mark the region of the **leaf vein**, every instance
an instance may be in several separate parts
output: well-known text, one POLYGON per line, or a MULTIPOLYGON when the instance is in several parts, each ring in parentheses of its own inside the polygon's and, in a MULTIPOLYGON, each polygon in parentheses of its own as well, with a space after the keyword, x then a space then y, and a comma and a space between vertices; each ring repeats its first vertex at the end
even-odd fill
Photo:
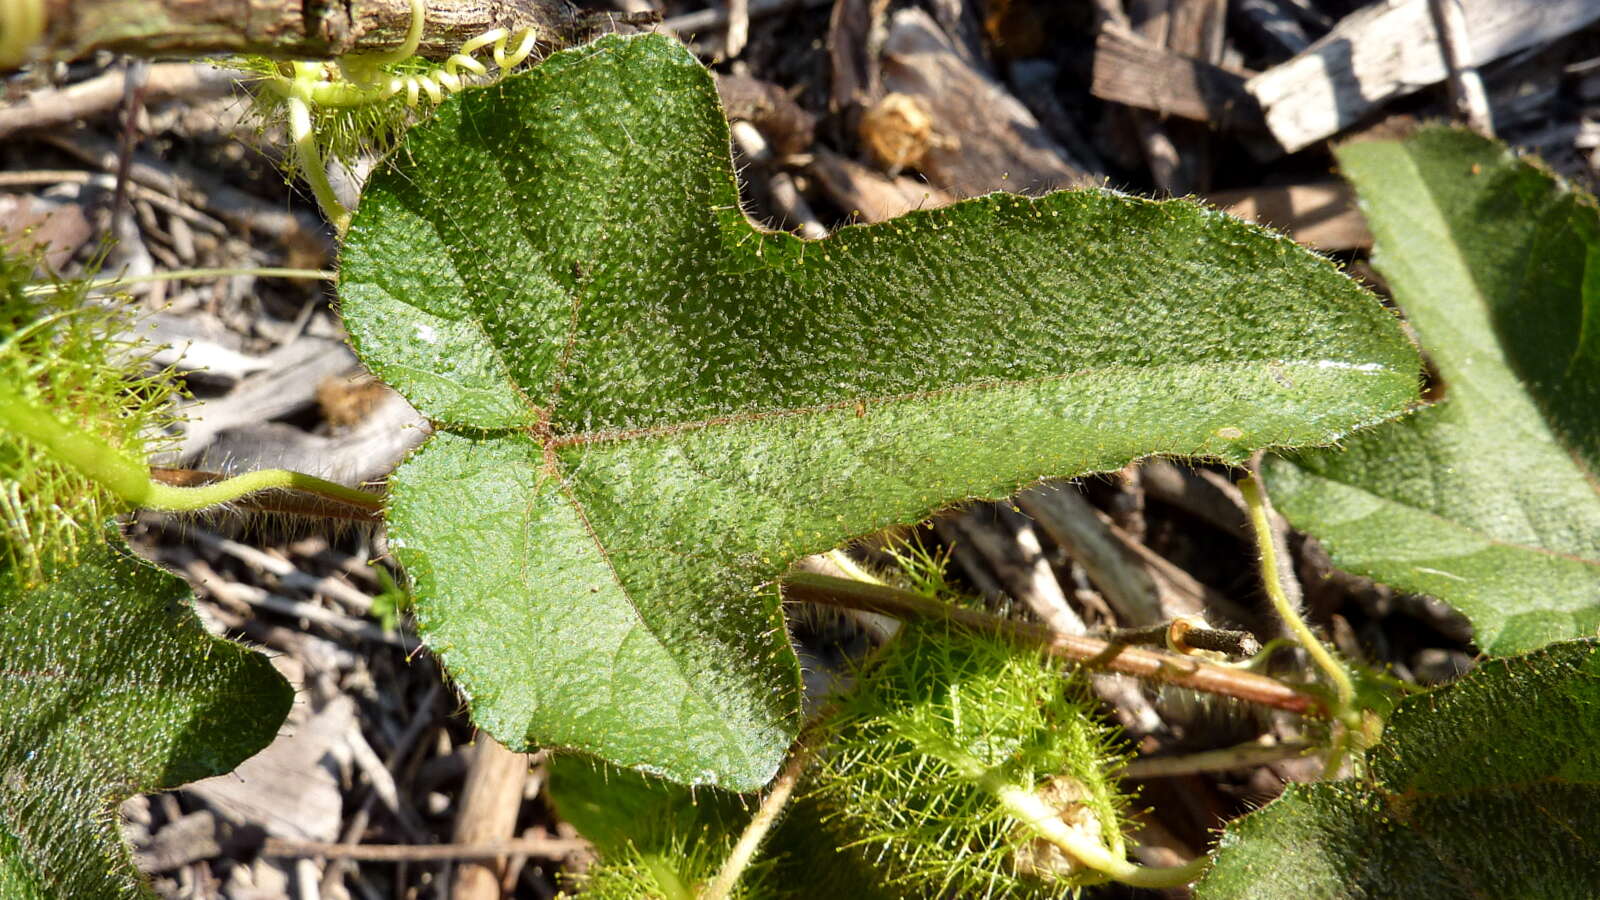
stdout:
MULTIPOLYGON (((1419 513, 1446 526, 1468 532, 1490 546, 1526 552, 1594 567, 1600 570, 1600 559, 1592 559, 1550 549, 1494 537, 1485 533, 1480 529, 1464 524, 1425 507, 1378 493, 1352 481, 1336 479, 1320 473, 1314 477, 1355 490, 1366 495, 1419 513)), ((1448 558, 1460 558, 1471 554, 1453 554, 1448 558)))
MULTIPOLYGON (((587 510, 570 483, 563 475, 560 479, 561 489, 577 516, 579 522, 599 554, 620 594, 627 603, 640 627, 658 644, 667 650, 667 655, 678 672, 686 690, 686 697, 694 694, 699 700, 703 709, 715 710, 715 704, 696 689, 696 683, 684 669, 682 659, 672 652, 644 615, 617 570, 608 549, 591 523, 587 510)), ((712 715, 711 719, 728 739, 728 746, 738 746, 738 735, 723 721, 712 715)))

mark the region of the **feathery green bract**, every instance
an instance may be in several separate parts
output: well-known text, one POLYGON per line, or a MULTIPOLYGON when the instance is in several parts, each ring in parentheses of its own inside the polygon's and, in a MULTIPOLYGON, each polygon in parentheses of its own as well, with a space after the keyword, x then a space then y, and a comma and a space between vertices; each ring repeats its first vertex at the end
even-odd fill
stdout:
MULTIPOLYGON (((90 278, 52 281, 52 291, 44 296, 29 296, 41 255, 11 247, 0 247, 0 404, 10 395, 49 409, 58 418, 137 459, 146 457, 150 440, 171 413, 170 400, 176 384, 165 372, 150 372, 149 351, 125 337, 133 321, 114 305, 102 305, 88 298, 90 278)), ((100 544, 104 519, 126 506, 106 487, 0 426, 0 563, 18 566, 25 582, 40 581, 46 567, 68 565, 81 550, 100 544)))
MULTIPOLYGON (((548 793, 560 816, 594 844, 601 860, 579 880, 580 896, 607 898, 691 898, 721 869, 729 852, 757 809, 757 800, 711 788, 690 788, 578 756, 558 755, 550 761, 548 793)), ((858 851, 838 846, 850 840, 830 829, 817 805, 804 798, 791 798, 754 862, 740 876, 735 895, 750 900, 827 897, 831 900, 885 900, 902 895, 879 884, 881 871, 866 861, 858 851)))
MULTIPOLYGON (((580 880, 581 896, 607 898, 665 898, 669 900, 694 900, 698 887, 712 879, 754 811, 754 804, 737 795, 703 789, 698 791, 582 757, 563 755, 550 760, 549 794, 560 815, 594 844, 602 859, 580 880)), ((759 866, 740 881, 746 897, 760 881, 767 866, 759 866)))
POLYGON ((263 656, 206 633, 190 607, 184 582, 101 541, 83 549, 72 566, 47 569, 44 583, 26 587, 16 566, 0 564, 0 884, 0 896, 12 900, 152 896, 135 869, 120 832, 116 808, 128 796, 227 772, 271 741, 288 712, 294 693, 263 656))
POLYGON ((1230 824, 1218 850, 1214 867, 1196 888, 1200 898, 1329 898, 1592 897, 1600 880, 1600 855, 1593 845, 1600 825, 1600 646, 1593 640, 1561 643, 1527 655, 1488 661, 1453 685, 1402 701, 1371 756, 1370 779, 1290 786, 1281 799, 1230 824))
POLYGON ((447 102, 434 120, 412 130, 388 169, 372 178, 342 253, 341 301, 353 342, 367 364, 439 425, 439 432, 393 476, 390 527, 395 554, 416 581, 418 624, 470 701, 475 720, 509 746, 570 746, 679 780, 748 790, 771 778, 799 724, 799 671, 783 629, 775 581, 793 559, 970 497, 1000 497, 1038 478, 1110 470, 1152 453, 1243 460, 1254 448, 1322 444, 1396 414, 1415 398, 1418 358, 1391 315, 1332 266, 1283 238, 1191 203, 1146 201, 1099 190, 1032 199, 998 194, 809 242, 753 228, 741 214, 724 122, 709 73, 665 36, 609 37, 550 58, 531 73, 447 102))
POLYGON ((1594 635, 1600 623, 1600 224, 1593 198, 1573 190, 1493 142, 1462 131, 1435 127, 1405 141, 1351 143, 1338 153, 1346 174, 1356 186, 1376 239, 1375 261, 1442 377, 1446 397, 1417 415, 1353 437, 1340 451, 1299 454, 1266 470, 1275 501, 1290 521, 1325 541, 1336 565, 1409 591, 1437 596, 1469 616, 1481 649, 1497 655, 1537 648, 1553 640, 1594 635))
POLYGON ((1031 860, 1052 857, 1052 849, 1005 810, 987 782, 1019 787, 1052 798, 1052 791, 1069 784, 1072 801, 1062 813, 1070 821, 1081 816, 1091 834, 1118 855, 1123 853, 1122 805, 1114 780, 1123 759, 1114 747, 1111 728, 1094 718, 1095 706, 1082 679, 1068 680, 1058 662, 1040 653, 1018 649, 996 638, 953 629, 944 623, 910 624, 880 653, 828 720, 828 745, 820 755, 814 798, 859 844, 866 857, 884 869, 893 884, 913 896, 990 897, 1063 896, 1073 880, 1031 860))

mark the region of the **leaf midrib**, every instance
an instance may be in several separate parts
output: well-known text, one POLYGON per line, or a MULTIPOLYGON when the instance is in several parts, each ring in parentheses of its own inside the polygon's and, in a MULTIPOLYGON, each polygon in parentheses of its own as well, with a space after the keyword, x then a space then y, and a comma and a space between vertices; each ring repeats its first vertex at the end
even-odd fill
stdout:
MULTIPOLYGON (((688 431, 783 417, 817 415, 860 406, 884 405, 978 391, 1001 390, 1059 382, 1111 372, 1132 372, 1198 370, 1204 372, 1226 369, 1271 366, 1317 368, 1328 362, 1345 363, 1341 360, 1291 360, 1260 358, 1233 360, 1222 363, 1180 363, 1150 366, 1112 366, 1090 367, 1028 379, 992 380, 934 390, 847 399, 814 406, 738 414, 638 429, 591 432, 569 435, 542 434, 533 436, 546 453, 566 447, 664 437, 688 431)), ((666 652, 688 693, 696 697, 704 709, 714 709, 711 699, 699 689, 684 667, 686 662, 669 646, 641 610, 612 561, 607 544, 593 526, 589 514, 573 486, 566 464, 555 463, 561 491, 596 551, 603 560, 615 588, 628 606, 634 619, 666 652)), ((1399 375, 1395 369, 1382 365, 1357 371, 1377 377, 1399 375)), ((726 746, 738 750, 741 746, 731 728, 723 728, 726 746)))
MULTIPOLYGON (((744 412, 630 429, 605 429, 567 434, 553 433, 543 444, 549 449, 646 439, 717 427, 750 423, 769 419, 818 415, 864 405, 868 408, 975 392, 1022 388, 1118 372, 1163 372, 1189 369, 1204 372, 1225 368, 1246 368, 1260 365, 1317 368, 1328 362, 1345 363, 1341 360, 1288 360, 1264 358, 1246 358, 1217 363, 1197 362, 1142 366, 1117 365, 1084 367, 1065 372, 1022 379, 990 379, 943 388, 878 395, 862 395, 815 405, 744 412)), ((1392 376, 1400 374, 1397 370, 1384 366, 1357 371, 1374 376, 1392 376)), ((558 421, 552 412, 551 421, 558 421)))

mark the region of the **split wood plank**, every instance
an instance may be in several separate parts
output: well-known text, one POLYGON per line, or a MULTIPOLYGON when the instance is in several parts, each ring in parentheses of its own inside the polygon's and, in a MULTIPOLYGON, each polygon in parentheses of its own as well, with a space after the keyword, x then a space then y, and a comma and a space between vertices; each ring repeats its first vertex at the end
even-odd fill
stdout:
MULTIPOLYGON (((1215 64, 1222 60, 1227 0, 1136 0, 1128 5, 1128 13, 1138 35, 1181 58, 1185 57, 1215 64)), ((1140 139, 1153 180, 1163 192, 1173 195, 1185 195, 1209 188, 1214 166, 1214 156, 1209 132, 1195 122, 1165 121, 1145 111, 1133 111, 1131 118, 1140 139)))
MULTIPOLYGON (((1262 106, 1269 129, 1286 151, 1294 152, 1341 131, 1388 101, 1444 80, 1448 73, 1427 0, 1386 0, 1361 9, 1340 21, 1333 30, 1297 56, 1250 79, 1245 85, 1262 106)), ((1479 66, 1520 50, 1559 38, 1600 19, 1600 4, 1590 0, 1462 0, 1461 7, 1471 39, 1458 61, 1461 66, 1479 66)))
POLYGON ((1261 114, 1253 96, 1245 89, 1247 76, 1159 46, 1120 29, 1106 28, 1097 36, 1091 93, 1099 99, 1204 123, 1220 129, 1261 125, 1261 114))

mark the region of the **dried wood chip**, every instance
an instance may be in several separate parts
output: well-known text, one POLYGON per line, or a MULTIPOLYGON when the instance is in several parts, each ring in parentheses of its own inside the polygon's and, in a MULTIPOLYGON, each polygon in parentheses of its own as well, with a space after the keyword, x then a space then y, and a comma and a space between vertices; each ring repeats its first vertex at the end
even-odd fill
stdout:
POLYGON ((85 215, 81 205, 25 195, 0 195, 0 245, 36 248, 42 253, 46 266, 59 271, 93 233, 93 229, 85 215))
POLYGON ((338 695, 314 709, 298 701, 282 733, 267 749, 242 763, 235 772, 186 785, 185 792, 198 797, 220 813, 239 822, 259 824, 274 836, 305 840, 331 841, 337 838, 343 803, 340 781, 350 764, 350 753, 346 735, 355 725, 355 702, 348 696, 338 695))
POLYGON ((1087 175, 1042 128, 1030 112, 997 82, 975 68, 928 15, 917 9, 902 9, 893 16, 882 59, 884 90, 917 98, 928 112, 933 133, 941 138, 928 147, 918 167, 933 184, 958 196, 973 196, 994 191, 1033 192, 1085 183, 1087 175))
POLYGON ((808 170, 835 204, 861 222, 872 223, 885 221, 915 210, 935 208, 949 204, 953 200, 947 194, 925 183, 906 176, 889 177, 826 149, 818 148, 808 170))
POLYGON ((1297 242, 1323 251, 1363 249, 1371 246, 1372 236, 1356 203, 1353 189, 1340 180, 1280 186, 1268 186, 1210 193, 1206 198, 1209 202, 1242 219, 1286 231, 1297 242))
POLYGON ((770 144, 775 155, 781 158, 805 152, 812 144, 816 118, 794 101, 788 92, 777 85, 748 76, 717 73, 716 85, 727 116, 731 120, 744 120, 755 126, 770 144))
MULTIPOLYGON (((1286 151, 1293 152, 1345 129, 1386 102, 1443 80, 1448 73, 1427 0, 1387 0, 1364 8, 1340 21, 1333 30, 1294 58, 1252 78, 1245 86, 1261 103, 1269 129, 1286 151)), ((1600 19, 1600 5, 1590 0, 1462 0, 1466 31, 1472 37, 1458 64, 1476 67, 1514 52, 1564 36, 1600 19)))

